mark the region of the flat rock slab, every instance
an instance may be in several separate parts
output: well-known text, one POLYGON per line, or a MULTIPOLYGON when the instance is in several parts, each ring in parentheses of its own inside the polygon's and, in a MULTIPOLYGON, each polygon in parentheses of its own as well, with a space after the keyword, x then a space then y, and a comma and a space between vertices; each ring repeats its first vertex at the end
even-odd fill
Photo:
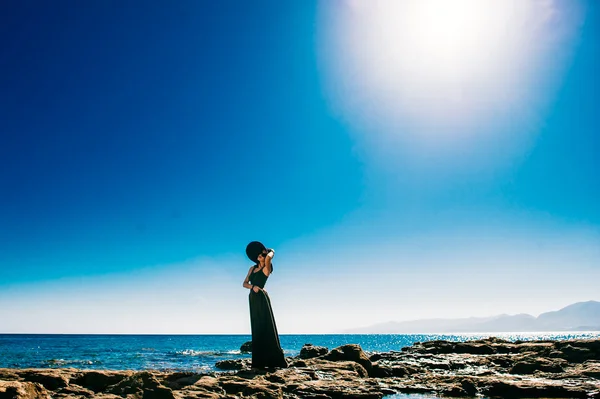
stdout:
POLYGON ((104 399, 162 399, 205 398, 210 399, 261 398, 294 399, 298 398, 329 399, 353 398, 376 399, 395 393, 427 393, 451 397, 471 397, 480 396, 506 398, 571 398, 600 399, 600 339, 588 340, 512 342, 490 337, 489 339, 465 342, 434 341, 419 343, 396 352, 366 353, 356 344, 347 344, 331 350, 307 344, 299 357, 287 359, 290 367, 283 369, 252 369, 247 358, 216 364, 229 371, 204 374, 189 372, 82 370, 76 369, 0 369, 0 399, 62 398, 67 399, 99 398, 104 399))

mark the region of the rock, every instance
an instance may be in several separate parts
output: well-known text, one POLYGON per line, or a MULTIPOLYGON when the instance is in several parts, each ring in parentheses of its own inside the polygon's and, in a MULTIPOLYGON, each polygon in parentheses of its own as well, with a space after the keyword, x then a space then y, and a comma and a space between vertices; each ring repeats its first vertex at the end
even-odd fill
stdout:
POLYGON ((57 394, 66 395, 67 397, 86 398, 84 397, 91 398, 96 396, 93 391, 74 384, 66 387, 60 388, 56 391, 57 394))
POLYGON ((301 359, 307 359, 316 357, 324 355, 328 353, 328 348, 320 346, 314 346, 311 344, 304 344, 300 351, 300 353, 298 357, 301 359))
POLYGON ((369 359, 371 362, 375 362, 385 357, 380 353, 375 353, 370 356, 369 359))
POLYGON ((556 384, 545 384, 538 381, 531 380, 519 381, 514 381, 494 380, 489 385, 482 388, 481 391, 482 394, 494 397, 496 396, 508 398, 583 398, 587 398, 588 392, 586 388, 583 389, 566 385, 556 384))
POLYGON ((37 382, 44 386, 48 390, 52 391, 56 390, 60 388, 67 387, 69 384, 68 378, 62 373, 58 370, 49 369, 51 370, 26 370, 20 373, 21 377, 27 381, 33 382, 37 382))
POLYGON ((306 367, 307 365, 307 363, 303 360, 296 360, 289 363, 289 365, 293 367, 306 367))
POLYGON ((235 377, 222 381, 220 385, 221 385, 227 394, 240 394, 243 396, 249 396, 258 398, 281 399, 283 395, 281 387, 263 380, 255 380, 257 379, 247 380, 239 379, 235 377))
POLYGON ((461 397, 474 396, 469 394, 459 385, 453 385, 455 386, 446 387, 442 389, 440 393, 443 395, 453 397, 461 397))
POLYGON ((558 356, 570 362, 575 363, 581 363, 587 360, 593 359, 600 360, 597 353, 596 353, 589 348, 572 345, 568 345, 561 349, 562 355, 558 356))
POLYGON ((252 351, 252 341, 248 341, 241 345, 240 350, 241 353, 251 353, 252 351))
POLYGON ((483 355, 487 355, 496 353, 496 350, 491 346, 487 344, 483 344, 466 342, 464 343, 456 343, 454 349, 455 353, 463 353, 483 355))
POLYGON ((146 389, 143 391, 143 395, 142 399, 173 399, 175 398, 171 389, 163 386, 158 386, 151 389, 146 389))
POLYGON ((377 378, 381 378, 392 377, 393 373, 392 368, 387 366, 381 365, 377 363, 372 363, 372 371, 371 376, 377 378))
POLYGON ((123 379, 116 384, 106 388, 106 392, 122 396, 130 394, 137 394, 149 390, 154 390, 162 386, 154 375, 147 371, 143 372, 138 372, 123 379))
POLYGON ((177 390, 187 386, 195 384, 202 377, 196 373, 190 372, 176 372, 167 376, 162 382, 164 384, 169 388, 177 390))
POLYGON ((586 361, 582 366, 580 373, 585 376, 593 378, 600 379, 600 362, 590 361, 586 361))
POLYGON ((564 372, 563 366, 557 362, 553 362, 543 358, 539 358, 526 361, 522 361, 515 363, 513 367, 509 370, 510 374, 532 374, 537 371, 547 372, 552 373, 560 373, 564 372))
POLYGON ((512 398, 560 397, 600 399, 600 362, 592 357, 597 356, 600 340, 541 341, 533 342, 508 342, 492 338, 466 343, 435 341, 414 345, 399 352, 384 352, 368 357, 358 345, 344 345, 316 357, 313 349, 305 351, 309 358, 288 358, 291 367, 270 371, 250 368, 250 358, 219 362, 219 366, 239 370, 201 374, 193 372, 123 371, 60 369, 0 369, 0 399, 31 399, 35 398, 78 399, 171 399, 178 398, 229 399, 240 398, 289 399, 312 398, 318 399, 365 398, 378 398, 395 393, 420 393, 459 397, 474 396, 512 398), (522 376, 535 374, 535 378, 522 376))
POLYGON ((372 363, 359 345, 355 344, 347 344, 334 349, 322 357, 325 359, 333 361, 353 361, 359 364, 364 367, 368 374, 370 375, 372 371, 372 363))
POLYGON ((461 386, 465 393, 469 396, 473 396, 477 395, 478 391, 477 387, 474 383, 473 381, 466 379, 462 381, 461 382, 461 386))
POLYGON ((421 362, 422 366, 430 369, 439 370, 450 370, 451 366, 449 362, 442 362, 426 361, 421 362))
POLYGON ((250 361, 247 359, 227 359, 229 360, 224 360, 216 362, 215 367, 222 370, 239 370, 250 367, 250 361))
POLYGON ((100 392, 105 390, 108 386, 113 385, 124 379, 126 376, 126 374, 116 373, 112 373, 105 371, 84 371, 80 376, 75 378, 72 382, 76 384, 89 389, 95 392, 100 392))
POLYGON ((14 381, 0 381, 0 399, 49 399, 51 398, 46 389, 40 383, 14 381))

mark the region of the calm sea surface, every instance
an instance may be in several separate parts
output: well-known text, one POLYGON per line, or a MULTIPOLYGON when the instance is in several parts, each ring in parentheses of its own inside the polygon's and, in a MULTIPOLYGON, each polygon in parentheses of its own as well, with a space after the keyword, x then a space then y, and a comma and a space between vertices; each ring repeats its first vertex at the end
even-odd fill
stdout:
MULTIPOLYGON (((247 335, 46 335, 0 334, 0 368, 47 368, 72 367, 85 369, 140 370, 144 369, 194 371, 215 371, 215 363, 220 360, 251 357, 240 353, 239 348, 245 342, 252 339, 247 335)), ((464 341, 494 336, 512 340, 522 340, 592 338, 600 338, 600 332, 572 332, 567 333, 503 333, 444 335, 281 335, 280 340, 286 356, 296 356, 305 343, 333 348, 348 343, 358 343, 365 351, 372 352, 397 351, 416 342, 440 339, 455 341, 464 341)))

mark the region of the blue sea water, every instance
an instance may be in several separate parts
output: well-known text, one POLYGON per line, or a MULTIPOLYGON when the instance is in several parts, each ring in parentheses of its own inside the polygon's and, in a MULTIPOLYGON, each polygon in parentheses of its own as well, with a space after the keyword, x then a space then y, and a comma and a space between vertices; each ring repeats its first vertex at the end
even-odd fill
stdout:
MULTIPOLYGON (((53 368, 72 367, 84 369, 137 370, 169 370, 202 372, 215 371, 215 363, 220 360, 251 357, 240 353, 239 348, 245 342, 251 340, 250 335, 56 335, 0 334, 0 368, 53 368)), ((568 333, 508 333, 441 335, 378 335, 374 334, 356 335, 280 335, 280 342, 286 356, 296 356, 305 343, 327 347, 331 349, 344 344, 353 343, 358 344, 367 352, 399 351, 403 348, 414 343, 440 339, 455 341, 465 341, 495 336, 510 340, 562 340, 578 338, 600 338, 600 332, 570 332, 568 333)))

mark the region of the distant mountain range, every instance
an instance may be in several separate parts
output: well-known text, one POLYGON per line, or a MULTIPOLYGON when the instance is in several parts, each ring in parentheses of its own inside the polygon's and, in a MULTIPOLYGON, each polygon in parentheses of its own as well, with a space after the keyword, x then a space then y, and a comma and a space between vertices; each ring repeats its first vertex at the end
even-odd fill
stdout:
POLYGON ((559 310, 544 313, 536 317, 526 314, 509 315, 505 314, 489 317, 479 318, 475 317, 459 319, 429 319, 400 322, 388 322, 344 331, 344 333, 359 334, 394 334, 427 333, 506 332, 534 332, 557 331, 600 331, 600 302, 594 301, 586 301, 573 304, 559 310))

